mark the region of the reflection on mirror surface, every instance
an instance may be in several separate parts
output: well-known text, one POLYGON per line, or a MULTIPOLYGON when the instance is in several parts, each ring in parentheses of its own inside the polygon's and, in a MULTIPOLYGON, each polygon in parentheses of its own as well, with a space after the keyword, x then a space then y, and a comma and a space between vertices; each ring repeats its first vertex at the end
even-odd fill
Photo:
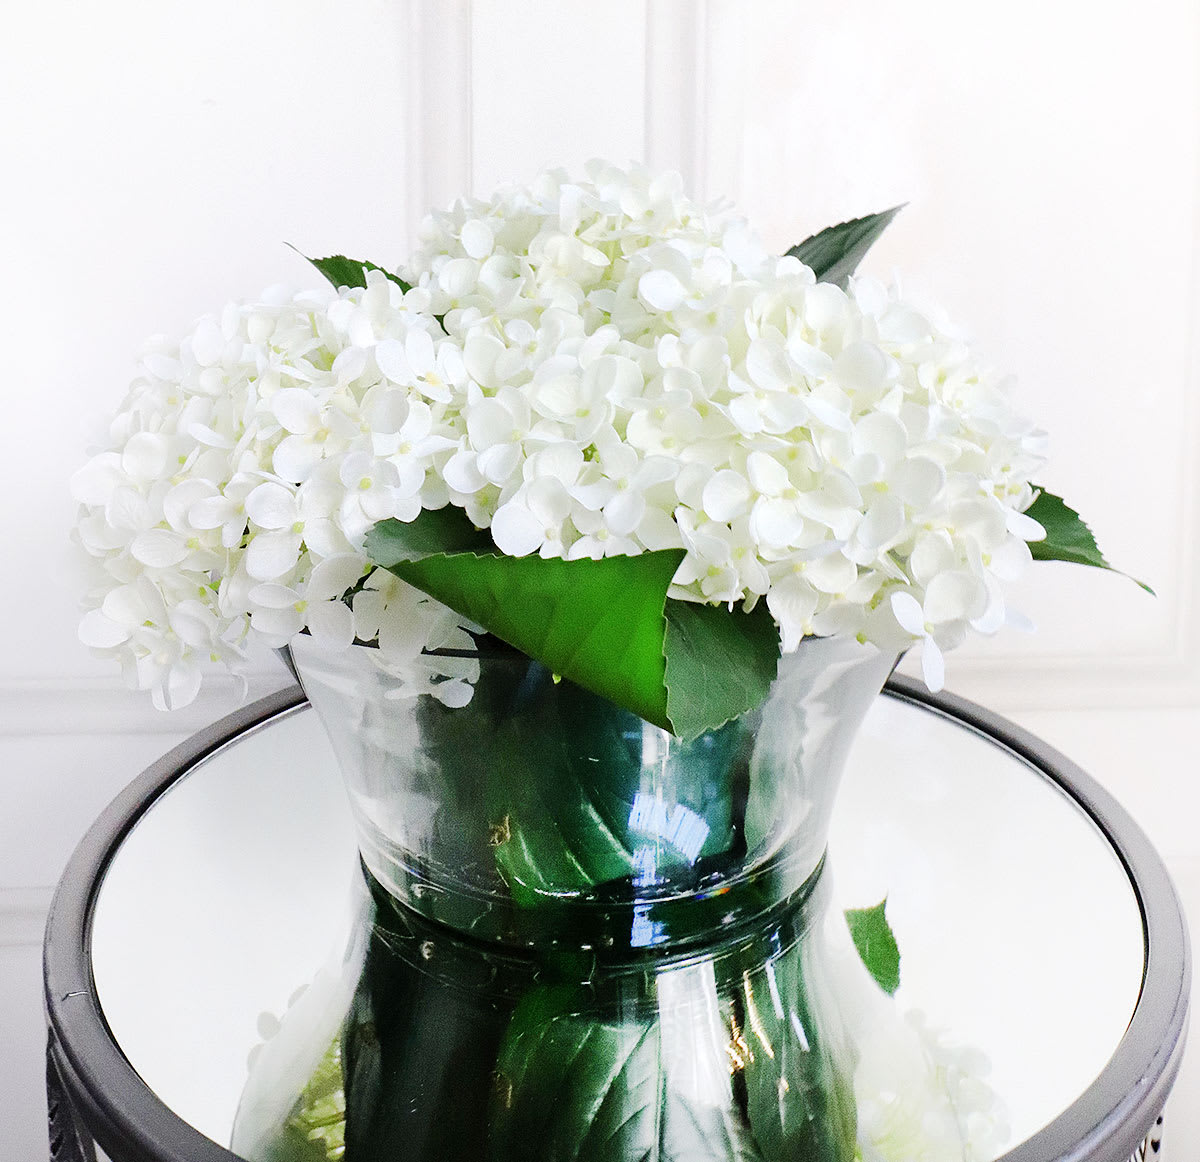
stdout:
MULTIPOLYGON (((872 710, 850 758, 831 837, 830 858, 838 900, 845 906, 873 905, 885 896, 902 955, 899 1007, 918 1010, 955 1043, 980 1048, 992 1062, 991 1083, 1007 1106, 1014 1145, 1038 1129, 1082 1092, 1115 1050, 1137 1000, 1143 966, 1142 927, 1136 897, 1113 851, 1079 807, 1015 756, 954 722, 887 697, 872 710)), ((221 749, 163 795, 117 850, 97 898, 93 931, 94 974, 107 1021, 131 1064, 170 1107, 216 1142, 228 1143, 251 1052, 295 994, 345 951, 362 904, 353 834, 330 747, 311 712, 301 709, 221 749)))

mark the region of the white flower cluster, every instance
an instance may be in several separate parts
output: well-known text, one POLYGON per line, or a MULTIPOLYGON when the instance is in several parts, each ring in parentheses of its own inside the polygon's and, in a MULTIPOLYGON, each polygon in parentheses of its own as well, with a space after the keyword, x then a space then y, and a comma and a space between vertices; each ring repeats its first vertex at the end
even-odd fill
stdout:
POLYGON ((953 336, 871 279, 854 280, 848 292, 818 281, 798 260, 768 257, 742 220, 698 206, 683 196, 677 179, 595 163, 579 183, 560 172, 431 217, 405 276, 412 291, 372 271, 367 288, 268 299, 202 321, 181 344, 152 347, 106 448, 76 476, 81 538, 107 575, 83 624, 83 640, 120 656, 138 684, 169 704, 195 694, 198 656, 235 661, 249 632, 276 646, 305 630, 332 643, 376 640, 398 659, 424 646, 463 643, 459 620, 365 561, 362 538, 374 521, 456 504, 508 554, 595 558, 668 548, 686 549, 673 595, 716 603, 767 601, 788 651, 807 635, 852 634, 890 649, 921 641, 927 681, 942 685, 942 650, 1006 620, 1000 583, 1020 571, 1041 528, 1025 515, 1042 437, 1012 412, 1000 382, 953 336))

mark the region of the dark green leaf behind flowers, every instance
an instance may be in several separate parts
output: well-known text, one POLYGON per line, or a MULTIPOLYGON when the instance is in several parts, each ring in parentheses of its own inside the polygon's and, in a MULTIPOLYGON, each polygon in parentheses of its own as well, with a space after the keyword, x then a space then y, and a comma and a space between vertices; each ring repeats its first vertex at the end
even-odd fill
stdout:
POLYGON ((692 739, 755 707, 765 698, 779 663, 779 637, 769 611, 761 604, 749 613, 668 600, 667 592, 684 553, 679 549, 592 560, 502 556, 460 509, 423 511, 413 522, 382 521, 369 532, 366 547, 369 558, 562 676, 682 738, 692 739))
POLYGON ((819 281, 834 283, 844 289, 848 280, 869 249, 903 206, 897 206, 888 210, 849 221, 825 229, 790 248, 786 255, 798 258, 813 270, 819 281))
POLYGON ((309 258, 305 256, 309 262, 321 272, 336 289, 344 287, 363 287, 367 286, 366 271, 379 271, 405 291, 412 289, 411 285, 395 274, 376 264, 365 260, 357 260, 338 255, 324 258, 309 258))
MULTIPOLYGON (((1034 560, 1070 562, 1109 570, 1113 569, 1098 547, 1092 531, 1079 515, 1060 498, 1044 490, 1040 490, 1032 505, 1026 511, 1026 515, 1037 521, 1047 532, 1044 540, 1030 542, 1029 547, 1034 560)), ((1154 591, 1144 582, 1131 578, 1144 590, 1153 595, 1154 591)))

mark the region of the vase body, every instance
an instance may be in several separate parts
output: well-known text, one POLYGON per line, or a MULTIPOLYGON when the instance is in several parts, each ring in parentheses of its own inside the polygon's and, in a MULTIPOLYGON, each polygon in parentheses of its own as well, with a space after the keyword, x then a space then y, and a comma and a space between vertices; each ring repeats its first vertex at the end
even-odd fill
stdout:
POLYGON ((377 651, 362 647, 327 655, 303 639, 292 650, 299 677, 334 742, 357 823, 369 902, 358 945, 324 1009, 339 1021, 288 1033, 325 1058, 279 1125, 263 1112, 280 1106, 265 1053, 243 1098, 233 1145, 252 1162, 310 1159, 519 1162, 798 1162, 851 1162, 856 1153, 855 1046, 846 1008, 847 982, 879 993, 854 952, 841 913, 832 907, 822 856, 839 773, 855 731, 895 661, 852 641, 819 638, 785 660, 761 708, 687 743, 509 653, 472 660, 473 695, 465 705, 449 707, 428 694, 403 698, 377 651))
POLYGON ((687 742, 548 672, 545 667, 509 650, 478 660, 470 702, 451 708, 429 694, 408 698, 378 650, 360 646, 330 653, 303 637, 291 648, 298 675, 331 740, 345 778, 365 867, 393 898, 425 917, 482 939, 523 947, 648 948, 704 937, 714 924, 752 919, 800 891, 820 864, 841 768, 858 726, 896 660, 848 638, 809 639, 782 661, 768 697, 758 709, 687 742))

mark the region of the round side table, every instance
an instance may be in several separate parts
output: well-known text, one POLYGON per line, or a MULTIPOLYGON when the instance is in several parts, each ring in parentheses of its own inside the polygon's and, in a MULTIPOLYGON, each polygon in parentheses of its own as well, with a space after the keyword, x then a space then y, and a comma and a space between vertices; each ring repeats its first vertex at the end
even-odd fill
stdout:
MULTIPOLYGON (((1162 1109, 1183 1055, 1189 998, 1190 952, 1180 904, 1164 866, 1144 835, 1111 797, 1065 757, 994 714, 896 676, 872 710, 850 757, 829 848, 839 902, 867 907, 885 896, 903 959, 896 1003, 990 1059, 990 1085, 1007 1109, 1011 1133, 1003 1162, 1124 1161, 1157 1153, 1162 1109)), ((129 784, 81 841, 58 887, 46 931, 45 960, 51 1158, 94 1160, 97 1144, 113 1162, 237 1162, 228 1145, 251 1053, 279 1027, 277 1017, 316 979, 362 918, 360 877, 349 816, 331 750, 298 688, 249 705, 187 741, 129 784)))

